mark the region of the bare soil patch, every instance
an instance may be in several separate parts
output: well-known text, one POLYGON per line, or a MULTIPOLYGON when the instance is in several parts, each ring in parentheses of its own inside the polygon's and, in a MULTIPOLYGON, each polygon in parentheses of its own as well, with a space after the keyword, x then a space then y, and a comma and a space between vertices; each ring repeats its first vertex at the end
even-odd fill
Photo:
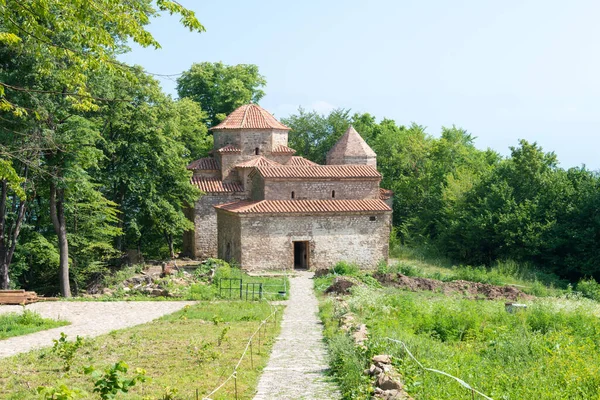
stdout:
POLYGON ((356 284, 352 283, 354 282, 341 278, 336 278, 332 284, 332 285, 328 287, 325 291, 325 293, 330 294, 348 294, 350 293, 349 289, 356 284))
POLYGON ((467 298, 479 299, 483 298, 488 300, 505 299, 511 300, 528 299, 533 297, 526 294, 514 286, 501 286, 461 280, 446 282, 432 279, 417 277, 411 277, 400 274, 389 273, 385 274, 379 273, 372 275, 383 285, 414 291, 425 290, 439 292, 446 294, 452 294, 463 293, 467 298))

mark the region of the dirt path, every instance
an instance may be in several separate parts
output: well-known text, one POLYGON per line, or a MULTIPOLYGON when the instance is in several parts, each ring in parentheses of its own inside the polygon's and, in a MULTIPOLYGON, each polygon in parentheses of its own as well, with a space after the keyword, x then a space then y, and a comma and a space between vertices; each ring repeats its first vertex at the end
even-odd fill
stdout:
POLYGON ((313 290, 312 272, 301 272, 295 277, 290 278, 290 299, 287 303, 282 322, 282 330, 274 345, 269 361, 260 379, 254 400, 281 399, 336 399, 340 397, 336 387, 324 374, 328 366, 326 360, 326 352, 322 334, 322 327, 317 315, 318 309, 318 303, 313 290))
MULTIPOLYGON (((0 340, 0 358, 8 357, 35 349, 53 345, 52 340, 59 338, 62 331, 73 339, 78 335, 84 337, 92 337, 107 333, 111 331, 149 322, 164 315, 172 313, 194 302, 172 301, 155 302, 57 302, 37 303, 26 306, 26 309, 38 312, 43 317, 70 321, 71 325, 38 332, 27 335, 0 340)), ((23 306, 0 306, 0 314, 11 312, 22 312, 23 306)))

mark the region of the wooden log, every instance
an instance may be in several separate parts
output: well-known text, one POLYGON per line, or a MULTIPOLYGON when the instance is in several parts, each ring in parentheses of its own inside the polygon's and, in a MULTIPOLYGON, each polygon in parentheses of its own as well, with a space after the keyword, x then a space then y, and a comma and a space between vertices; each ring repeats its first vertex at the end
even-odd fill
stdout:
POLYGON ((11 294, 20 293, 24 293, 27 291, 23 290, 0 290, 0 296, 4 294, 11 294))

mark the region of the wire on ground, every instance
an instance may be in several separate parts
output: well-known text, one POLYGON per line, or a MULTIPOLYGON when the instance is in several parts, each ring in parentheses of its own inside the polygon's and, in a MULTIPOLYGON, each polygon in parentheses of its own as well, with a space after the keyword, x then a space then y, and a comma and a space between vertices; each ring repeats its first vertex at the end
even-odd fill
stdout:
POLYGON ((413 355, 410 351, 405 343, 399 340, 394 339, 387 337, 385 337, 386 340, 396 343, 401 344, 408 355, 424 370, 432 372, 446 376, 455 380, 461 385, 467 389, 483 397, 488 400, 493 400, 493 399, 475 389, 467 383, 459 378, 458 378, 447 373, 439 370, 424 367, 413 355))
MULTIPOLYGON (((268 316, 264 319, 248 340, 244 350, 239 360, 235 366, 233 372, 218 386, 203 398, 203 400, 211 400, 210 396, 211 396, 221 389, 226 383, 232 379, 237 379, 237 370, 250 347, 252 341, 255 336, 262 328, 268 321, 270 319, 275 316, 278 311, 277 305, 273 312, 268 316)), ((236 397, 237 399, 237 392, 236 397)))

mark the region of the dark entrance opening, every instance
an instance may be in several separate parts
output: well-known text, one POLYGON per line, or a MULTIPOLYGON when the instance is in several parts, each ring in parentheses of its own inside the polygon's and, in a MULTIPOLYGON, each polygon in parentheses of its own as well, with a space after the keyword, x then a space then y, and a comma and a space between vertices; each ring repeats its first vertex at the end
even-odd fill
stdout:
POLYGON ((304 241, 293 242, 294 250, 294 269, 308 269, 309 265, 308 260, 308 243, 310 242, 304 241))

